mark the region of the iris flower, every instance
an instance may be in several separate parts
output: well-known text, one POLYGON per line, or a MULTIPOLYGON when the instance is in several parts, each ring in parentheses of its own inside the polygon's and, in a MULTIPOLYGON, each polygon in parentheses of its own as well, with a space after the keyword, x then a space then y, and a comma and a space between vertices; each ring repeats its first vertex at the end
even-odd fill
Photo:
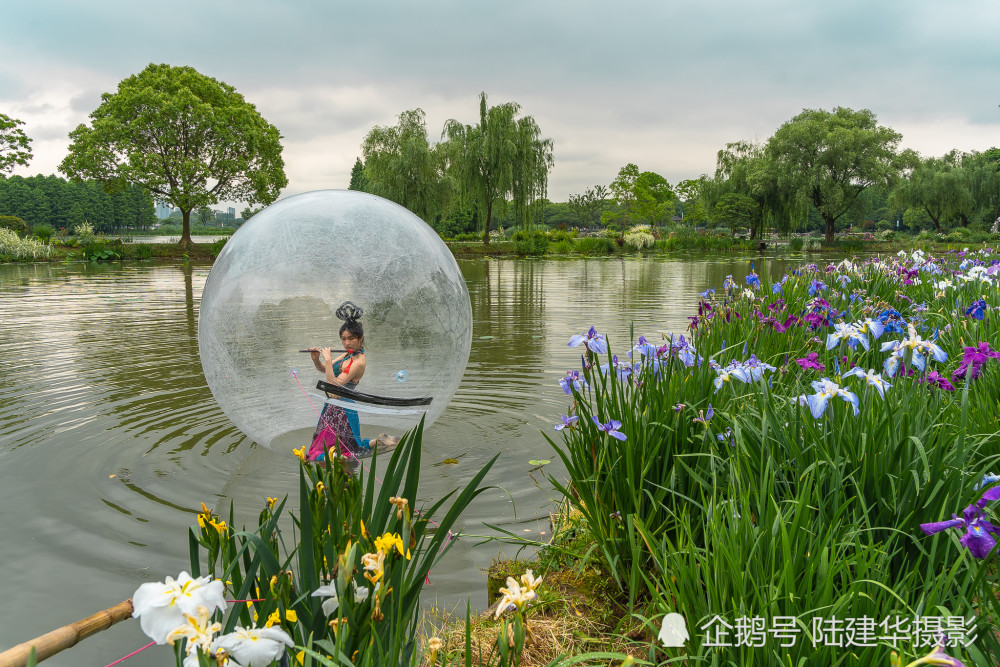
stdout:
POLYGON ((581 391, 587 384, 585 380, 581 379, 579 371, 567 371, 567 374, 558 382, 566 395, 572 394, 572 388, 574 388, 578 391, 581 391))
POLYGON ((873 369, 866 371, 859 367, 855 367, 843 374, 844 378, 851 376, 857 376, 866 380, 868 386, 875 386, 881 397, 884 401, 885 395, 885 389, 893 387, 892 385, 884 380, 880 374, 875 373, 873 369))
POLYGON ((956 379, 964 379, 968 375, 970 380, 976 379, 980 374, 982 366, 991 358, 1000 358, 1000 352, 992 350, 987 342, 981 342, 975 347, 963 347, 963 358, 959 367, 952 373, 952 377, 956 379))
POLYGON ((818 353, 814 352, 810 352, 803 358, 795 359, 794 362, 801 366, 804 369, 808 369, 825 370, 825 365, 819 362, 818 361, 818 353))
POLYGON ((838 396, 852 405, 856 417, 859 412, 857 395, 842 387, 826 378, 810 383, 817 393, 800 397, 800 402, 803 397, 814 418, 818 419, 823 416, 830 400, 838 396))
POLYGON ((576 347, 585 342, 589 350, 594 353, 601 354, 606 354, 608 350, 605 334, 598 334, 594 326, 591 326, 586 334, 574 335, 567 344, 571 347, 576 347))
POLYGON ((978 559, 985 559, 996 544, 996 540, 992 535, 1000 535, 1000 529, 986 519, 983 509, 988 501, 1000 499, 1000 486, 989 489, 974 505, 967 506, 963 511, 961 519, 953 514, 951 520, 920 524, 920 528, 925 534, 930 535, 951 528, 964 528, 965 531, 959 542, 971 551, 973 556, 978 559))
POLYGON ((620 381, 622 381, 629 377, 633 372, 637 370, 638 364, 635 367, 630 363, 623 361, 619 361, 617 355, 613 355, 611 364, 604 364, 600 366, 601 373, 607 375, 611 370, 615 371, 620 381))
POLYGON ((176 580, 168 576, 164 582, 150 582, 142 584, 133 595, 133 617, 140 618, 140 626, 144 633, 159 644, 165 643, 170 632, 185 623, 188 617, 195 617, 199 607, 207 608, 211 612, 215 610, 225 610, 224 586, 222 580, 214 580, 209 576, 193 578, 185 571, 180 573, 176 580))
POLYGON ((932 371, 917 381, 920 383, 928 383, 941 389, 948 391, 955 391, 956 387, 945 377, 941 375, 936 371, 932 371))
POLYGON ((572 424, 578 421, 579 417, 575 415, 567 417, 566 415, 561 415, 561 423, 555 425, 554 429, 558 431, 562 430, 567 427, 572 426, 572 424))
POLYGON ((714 416, 714 410, 713 406, 709 403, 707 411, 707 415, 703 410, 699 410, 699 416, 692 419, 692 423, 701 423, 707 426, 708 424, 714 416))
POLYGON ((732 289, 737 287, 737 283, 733 279, 732 275, 727 275, 725 280, 723 284, 723 288, 728 291, 732 289))
POLYGON ((908 359, 915 369, 922 371, 926 369, 926 360, 928 356, 939 362, 947 361, 948 355, 937 344, 930 340, 924 340, 917 333, 913 324, 908 324, 908 338, 900 340, 883 343, 880 351, 890 351, 891 355, 884 364, 885 371, 891 378, 895 375, 901 362, 905 363, 908 359))
POLYGON ((854 349, 860 342, 866 351, 869 349, 869 343, 867 338, 855 325, 846 323, 835 323, 835 332, 828 334, 826 346, 828 350, 832 349, 838 345, 841 341, 846 341, 851 349, 854 349))
POLYGON ((218 638, 212 645, 212 649, 222 649, 236 662, 244 667, 267 667, 284 654, 286 646, 290 647, 294 646, 294 642, 286 632, 276 627, 247 629, 238 626, 234 632, 218 638))
POLYGON ((753 287, 753 289, 760 289, 761 283, 759 276, 755 273, 752 273, 746 276, 745 277, 746 284, 753 287))
POLYGON ((985 316, 985 311, 987 307, 985 300, 979 299, 971 304, 963 313, 977 320, 983 320, 985 316))
POLYGON ((599 430, 603 431, 608 435, 624 442, 627 439, 626 435, 617 430, 623 425, 617 420, 612 420, 604 424, 601 423, 598 417, 595 414, 592 419, 599 430))

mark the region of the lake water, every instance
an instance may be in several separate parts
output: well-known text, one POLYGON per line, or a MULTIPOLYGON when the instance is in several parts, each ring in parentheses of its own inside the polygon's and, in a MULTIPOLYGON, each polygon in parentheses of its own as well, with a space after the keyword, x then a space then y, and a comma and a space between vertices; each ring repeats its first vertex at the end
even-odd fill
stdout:
MULTIPOLYGON (((197 343, 198 306, 209 265, 30 264, 0 266, 0 581, 0 651, 130 598, 137 585, 188 569, 187 530, 202 502, 227 514, 231 499, 237 507, 237 524, 252 523, 266 496, 290 495, 289 505, 297 508, 297 461, 289 451, 260 448, 236 430, 218 408, 202 376, 197 343)), ((488 606, 483 568, 500 552, 515 552, 494 542, 478 545, 488 522, 529 538, 547 540, 549 513, 557 496, 543 473, 562 478, 564 474, 543 436, 568 408, 557 380, 579 364, 579 351, 566 346, 569 337, 594 325, 608 334, 614 348, 625 352, 630 328, 651 338, 664 329, 682 333, 702 291, 732 273, 740 282, 749 269, 750 259, 638 258, 581 260, 481 260, 460 262, 471 296, 474 325, 472 350, 464 378, 450 406, 425 434, 420 506, 463 484, 498 451, 501 455, 486 482, 502 488, 486 492, 464 515, 458 526, 466 534, 431 573, 423 602, 464 611, 466 598, 479 610, 488 606), (554 460, 540 473, 527 462, 537 458, 554 460)), ((134 621, 126 621, 45 662, 46 666, 105 665, 149 642, 134 621)), ((168 650, 157 646, 126 661, 128 667, 169 664, 168 650)), ((802 257, 757 258, 757 268, 779 274, 802 257)))

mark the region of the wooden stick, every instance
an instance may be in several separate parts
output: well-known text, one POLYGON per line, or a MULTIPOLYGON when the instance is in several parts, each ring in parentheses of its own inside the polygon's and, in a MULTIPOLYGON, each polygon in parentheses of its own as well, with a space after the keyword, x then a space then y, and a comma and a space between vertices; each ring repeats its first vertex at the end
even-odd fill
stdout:
POLYGON ((81 620, 45 634, 34 639, 17 645, 0 653, 0 667, 25 667, 33 646, 36 650, 37 660, 40 662, 65 649, 73 646, 85 638, 104 630, 121 621, 131 617, 133 609, 132 600, 128 599, 112 607, 81 620))

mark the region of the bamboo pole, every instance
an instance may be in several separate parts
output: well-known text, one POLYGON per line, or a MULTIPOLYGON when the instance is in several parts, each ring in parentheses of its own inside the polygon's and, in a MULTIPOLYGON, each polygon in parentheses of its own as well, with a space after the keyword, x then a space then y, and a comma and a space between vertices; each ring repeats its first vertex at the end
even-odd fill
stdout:
POLYGON ((132 600, 128 599, 114 606, 86 618, 45 634, 34 639, 17 645, 0 653, 0 667, 25 667, 33 646, 36 651, 37 661, 40 662, 63 650, 71 647, 87 637, 102 631, 119 622, 131 617, 133 610, 132 600))

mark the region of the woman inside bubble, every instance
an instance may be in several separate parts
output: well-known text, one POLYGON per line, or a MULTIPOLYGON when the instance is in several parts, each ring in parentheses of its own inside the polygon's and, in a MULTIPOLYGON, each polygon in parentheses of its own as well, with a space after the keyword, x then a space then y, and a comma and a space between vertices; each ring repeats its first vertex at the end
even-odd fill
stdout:
MULTIPOLYGON (((353 390, 364 375, 366 368, 363 327, 360 320, 363 314, 362 309, 351 302, 346 300, 336 311, 336 316, 344 322, 339 331, 344 351, 336 356, 330 347, 309 349, 315 368, 324 374, 327 383, 340 385, 353 390)), ((387 447, 398 444, 398 439, 383 433, 374 440, 360 438, 360 422, 357 412, 332 403, 325 403, 318 422, 307 458, 313 461, 322 461, 327 448, 333 451, 351 460, 372 455, 372 446, 387 447)), ((349 398, 338 399, 350 402, 349 398)))

